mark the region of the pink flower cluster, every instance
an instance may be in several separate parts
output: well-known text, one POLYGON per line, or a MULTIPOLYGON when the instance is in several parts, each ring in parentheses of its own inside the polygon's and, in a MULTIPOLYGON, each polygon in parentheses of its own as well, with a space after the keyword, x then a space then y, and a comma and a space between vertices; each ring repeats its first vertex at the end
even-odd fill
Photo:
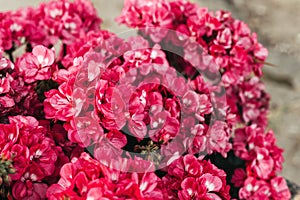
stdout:
POLYGON ((193 43, 190 43, 191 39, 187 40, 183 38, 188 37, 200 44, 205 52, 213 56, 214 60, 218 65, 222 74, 222 82, 227 86, 232 84, 236 84, 243 80, 252 73, 258 76, 262 75, 261 69, 268 53, 266 49, 258 42, 256 34, 251 32, 248 26, 244 23, 233 18, 229 12, 221 11, 214 13, 210 12, 205 8, 201 8, 191 2, 183 0, 167 1, 169 0, 152 0, 148 1, 138 0, 125 0, 124 8, 121 15, 118 19, 119 22, 135 28, 142 28, 147 27, 143 30, 143 34, 150 36, 153 42, 164 43, 170 42, 175 46, 183 47, 185 54, 185 58, 192 57, 192 63, 198 62, 193 59, 198 58, 191 55, 197 55, 197 49, 193 48, 193 43), (151 32, 151 27, 156 27, 170 29, 182 34, 181 37, 175 38, 167 34, 171 33, 163 29, 158 29, 159 31, 151 32))
POLYGON ((229 186, 226 185, 226 176, 225 172, 219 169, 209 162, 198 159, 191 155, 188 155, 176 160, 170 165, 166 176, 162 180, 154 173, 144 172, 146 173, 129 173, 117 171, 101 164, 96 160, 92 159, 87 153, 82 153, 79 158, 73 158, 71 162, 63 166, 60 173, 61 177, 57 184, 53 184, 47 191, 47 197, 50 199, 62 199, 67 197, 74 199, 152 199, 178 199, 182 200, 191 199, 230 199, 229 193, 229 186))
MULTIPOLYGON (((18 63, 14 63, 5 57, 4 57, 3 53, 0 53, 1 60, 0 63, 0 117, 1 121, 7 121, 7 116, 20 115, 35 115, 39 117, 42 110, 42 103, 38 99, 37 93, 35 91, 36 83, 31 84, 27 84, 27 81, 31 82, 33 80, 43 80, 43 76, 50 78, 49 70, 47 70, 51 68, 49 67, 42 68, 38 63, 32 63, 32 65, 28 65, 28 67, 33 68, 30 74, 26 67, 26 75, 24 71, 21 74, 22 66, 18 63)), ((31 53, 27 54, 29 60, 33 61, 36 57, 31 53)))
POLYGON ((62 168, 60 172, 61 177, 57 184, 53 184, 47 191, 47 197, 52 200, 68 198, 75 199, 162 199, 162 192, 159 183, 162 181, 153 173, 144 173, 144 174, 120 172, 109 168, 99 163, 99 161, 93 159, 86 153, 82 153, 79 158, 73 158, 70 163, 65 164, 62 168))
POLYGON ((90 1, 82 0, 69 1, 62 0, 43 3, 38 8, 27 8, 12 12, 0 13, 0 157, 12 163, 13 171, 9 165, 10 172, 0 172, 0 180, 10 180, 8 189, 0 183, 0 199, 48 199, 52 200, 69 199, 212 199, 289 199, 290 193, 284 179, 278 175, 282 168, 282 151, 276 144, 274 133, 266 130, 268 122, 269 97, 260 78, 267 51, 257 40, 255 33, 251 33, 246 24, 233 18, 230 13, 222 11, 213 13, 185 0, 125 0, 125 7, 117 21, 138 29, 138 35, 125 40, 108 31, 100 29, 101 21, 90 1), (216 161, 218 157, 228 161, 236 160, 241 161, 229 170, 227 164, 216 161), (25 50, 18 57, 14 58, 16 51, 20 48, 25 50), (238 196, 234 195, 233 189, 238 189, 238 196))
POLYGON ((282 150, 277 147, 275 143, 275 139, 272 131, 264 133, 267 125, 267 116, 269 104, 269 96, 266 92, 263 83, 258 79, 262 74, 261 68, 267 56, 267 51, 257 40, 256 34, 251 32, 246 24, 233 18, 230 13, 224 11, 210 12, 206 8, 201 8, 194 4, 187 1, 169 1, 165 0, 149 1, 126 0, 124 8, 118 22, 128 25, 130 27, 138 28, 143 36, 147 37, 153 42, 159 43, 163 46, 166 44, 171 45, 175 48, 183 48, 184 54, 184 58, 197 68, 201 68, 204 72, 208 71, 212 72, 218 70, 222 77, 221 81, 225 88, 227 98, 226 121, 234 133, 233 142, 233 149, 236 156, 246 161, 246 166, 247 172, 237 171, 234 175, 232 180, 236 187, 243 187, 240 191, 239 198, 244 199, 248 199, 257 194, 260 198, 259 186, 253 185, 254 190, 247 188, 248 179, 252 179, 263 182, 267 185, 270 192, 264 193, 266 199, 289 199, 286 183, 281 177, 277 176, 277 172, 281 171, 283 159, 282 156, 282 150), (210 60, 212 60, 218 65, 202 69, 203 63, 199 63, 199 52, 202 52, 200 59, 203 62, 203 55, 210 55, 210 60), (181 37, 174 38, 171 31, 164 31, 167 29, 175 30, 181 37), (195 44, 194 40, 203 48, 200 50, 195 48, 195 44), (279 186, 274 189, 271 183, 277 182, 279 186), (153 32, 150 27, 159 27, 153 30, 158 30, 153 32), (244 127, 235 131, 236 126, 244 127))
MULTIPOLYGON (((46 98, 43 103, 44 105, 45 118, 65 122, 64 127, 68 133, 68 137, 71 141, 76 143, 83 147, 90 145, 90 139, 93 139, 95 144, 102 133, 98 132, 94 134, 90 132, 87 135, 83 132, 87 124, 89 128, 87 131, 92 131, 92 125, 97 126, 87 117, 81 118, 80 123, 83 126, 76 126, 74 117, 76 110, 74 107, 75 102, 74 97, 78 98, 83 103, 86 97, 79 88, 74 90, 75 79, 82 65, 84 65, 84 61, 98 45, 107 42, 108 39, 113 37, 113 34, 107 31, 99 31, 97 32, 91 31, 79 38, 67 47, 66 51, 66 55, 62 58, 61 62, 66 68, 59 69, 54 72, 52 79, 59 84, 58 88, 52 89, 44 93, 46 98), (80 131, 77 130, 79 127, 80 131)), ((92 115, 97 118, 96 113, 92 115)))
POLYGON ((0 45, 1 49, 8 51, 24 44, 29 44, 33 46, 40 44, 48 47, 55 44, 60 40, 65 44, 71 43, 78 37, 90 30, 98 31, 100 27, 99 26, 102 21, 97 15, 97 13, 90 1, 76 0, 72 3, 66 0, 62 0, 60 1, 52 1, 47 3, 43 3, 37 8, 31 8, 23 9, 13 12, 0 13, 0 45))
POLYGON ((84 35, 89 31, 99 31, 99 26, 102 20, 98 17, 95 9, 89 1, 76 0, 72 3, 67 1, 52 1, 48 3, 41 4, 38 8, 29 8, 23 9, 13 12, 0 13, 0 103, 0 119, 3 120, 11 115, 33 115, 39 118, 42 118, 42 104, 38 99, 36 90, 44 83, 39 85, 38 81, 50 79, 59 66, 60 56, 56 57, 53 48, 55 45, 60 48, 56 52, 64 56, 64 52, 67 44, 71 43, 80 36, 84 35), (13 58, 13 52, 22 46, 26 46, 26 52, 15 61, 13 58), (6 53, 10 59, 5 58, 6 53))
POLYGON ((96 87, 96 105, 101 125, 108 130, 121 129, 128 129, 130 133, 123 132, 126 134, 130 134, 140 141, 145 138, 149 138, 154 142, 164 144, 176 137, 176 142, 172 141, 174 143, 178 142, 178 147, 187 146, 190 153, 197 153, 206 151, 210 154, 214 152, 218 152, 224 155, 231 149, 231 144, 229 144, 229 130, 226 123, 217 120, 213 121, 210 124, 204 121, 211 117, 213 110, 209 92, 207 88, 197 91, 195 87, 206 84, 200 76, 195 80, 185 80, 182 76, 178 76, 174 68, 170 66, 165 54, 158 46, 150 48, 148 42, 141 38, 133 38, 128 42, 134 44, 130 49, 138 49, 126 52, 120 61, 112 63, 101 76, 99 83, 96 87), (219 135, 215 137, 214 131, 218 131, 219 135), (211 132, 207 129, 212 125, 211 132))
POLYGON ((244 186, 241 188, 239 193, 240 199, 251 199, 249 200, 256 199, 266 199, 264 200, 271 199, 277 200, 284 199, 291 199, 289 188, 287 187, 285 179, 283 177, 277 176, 267 181, 263 180, 259 180, 255 178, 251 177, 248 177, 245 181, 244 186))
POLYGON ((269 109, 269 103, 270 97, 268 93, 266 92, 265 87, 261 80, 255 76, 250 78, 243 81, 237 85, 226 89, 227 96, 231 98, 227 98, 227 103, 230 108, 230 112, 236 116, 234 120, 230 119, 233 124, 240 123, 249 125, 254 124, 258 125, 265 128, 268 124, 267 116, 269 109))
POLYGON ((276 174, 282 170, 283 155, 282 154, 283 150, 276 146, 276 140, 273 131, 269 131, 265 134, 263 128, 257 127, 255 124, 247 127, 236 130, 233 145, 236 156, 246 161, 246 172, 242 173, 240 168, 233 176, 233 181, 235 185, 242 186, 240 193, 240 198, 245 199, 254 198, 254 195, 261 199, 268 199, 271 197, 274 199, 289 199, 290 196, 288 188, 283 178, 276 174), (244 179, 244 183, 239 180, 244 179))
POLYGON ((126 4, 118 21, 132 27, 138 27, 154 41, 153 38, 160 38, 154 42, 169 43, 170 38, 173 45, 183 47, 185 53, 184 57, 189 61, 199 66, 197 53, 197 49, 193 48, 194 43, 189 40, 173 41, 171 35, 158 35, 162 37, 158 37, 155 33, 147 32, 147 27, 156 26, 171 29, 181 33, 185 36, 192 38, 202 46, 202 51, 210 55, 217 64, 217 68, 222 76, 222 83, 226 89, 227 97, 237 97, 230 99, 228 104, 230 107, 228 115, 233 114, 241 121, 245 123, 259 123, 266 124, 266 116, 268 105, 268 96, 265 91, 260 92, 263 94, 251 94, 252 95, 257 95, 248 97, 251 93, 259 93, 258 90, 264 90, 262 83, 258 83, 258 78, 252 78, 252 81, 249 80, 252 73, 258 76, 262 76, 261 67, 267 56, 267 51, 262 45, 258 43, 255 33, 251 34, 250 30, 246 24, 233 18, 229 12, 219 11, 214 14, 203 8, 199 8, 198 6, 187 1, 167 1, 163 0, 155 1, 136 1, 129 0, 124 3, 126 4), (242 91, 245 90, 251 90, 250 86, 245 86, 246 83, 253 85, 252 91, 242 91), (265 99, 264 101, 254 100, 261 98, 265 99), (161 12, 162 8, 167 9, 167 11, 161 12), (164 19, 163 22, 157 19, 164 19), (237 106, 234 102, 239 102, 237 106))
POLYGON ((225 199, 230 199, 229 192, 229 187, 226 183, 226 173, 219 169, 209 162, 204 160, 198 159, 192 155, 186 155, 174 161, 168 168, 167 174, 162 180, 165 186, 167 186, 165 195, 163 199, 178 199, 182 200, 201 199, 214 199, 218 200, 225 199))
POLYGON ((57 146, 56 145, 53 139, 47 136, 47 129, 39 124, 39 123, 34 117, 28 116, 18 116, 9 117, 9 124, 0 124, 0 133, 1 140, 0 149, 1 155, 4 155, 8 159, 13 159, 13 166, 16 170, 14 174, 11 175, 12 185, 12 193, 14 198, 19 199, 41 199, 45 198, 45 193, 48 187, 47 180, 49 181, 57 176, 55 173, 57 167, 68 161, 68 159, 64 154, 61 147, 57 146))

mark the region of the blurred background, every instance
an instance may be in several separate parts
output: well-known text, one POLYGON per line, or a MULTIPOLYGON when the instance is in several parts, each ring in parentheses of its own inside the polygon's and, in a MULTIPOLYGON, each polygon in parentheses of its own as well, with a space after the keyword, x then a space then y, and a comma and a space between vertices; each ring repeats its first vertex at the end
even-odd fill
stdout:
MULTIPOLYGON (((300 180, 299 176, 300 168, 300 0, 249 0, 192 0, 202 6, 207 7, 211 10, 217 10, 222 9, 232 12, 234 17, 244 21, 249 25, 252 30, 258 33, 259 41, 269 49, 269 57, 267 62, 276 66, 264 66, 264 72, 265 74, 263 78, 267 86, 267 90, 271 95, 271 111, 269 115, 269 127, 273 129, 276 134, 278 145, 285 150, 285 161, 282 175, 294 182, 300 185, 300 180)), ((104 21, 102 28, 118 33, 128 30, 125 26, 121 26, 113 21, 119 15, 123 5, 123 0, 92 0, 100 16, 104 21)), ((14 10, 22 7, 31 6, 37 6, 43 0, 29 0, 25 1, 15 0, 0 0, 0 11, 14 10)))

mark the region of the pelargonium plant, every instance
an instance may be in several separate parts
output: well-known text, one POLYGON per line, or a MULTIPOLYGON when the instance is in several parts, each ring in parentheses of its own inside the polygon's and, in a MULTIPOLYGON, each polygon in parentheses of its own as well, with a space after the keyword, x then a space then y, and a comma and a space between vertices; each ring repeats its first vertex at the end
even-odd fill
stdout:
POLYGON ((291 195, 284 178, 279 175, 283 161, 282 150, 277 145, 273 131, 268 129, 269 96, 261 79, 262 70, 269 51, 257 41, 257 35, 251 32, 247 24, 232 17, 230 12, 223 11, 211 12, 193 3, 183 0, 125 0, 123 11, 116 21, 132 29, 121 36, 100 28, 102 21, 89 0, 67 0, 44 2, 39 7, 22 9, 12 12, 0 13, 0 179, 0 199, 48 199, 52 200, 71 199, 178 199, 182 200, 195 199, 290 199, 291 195))

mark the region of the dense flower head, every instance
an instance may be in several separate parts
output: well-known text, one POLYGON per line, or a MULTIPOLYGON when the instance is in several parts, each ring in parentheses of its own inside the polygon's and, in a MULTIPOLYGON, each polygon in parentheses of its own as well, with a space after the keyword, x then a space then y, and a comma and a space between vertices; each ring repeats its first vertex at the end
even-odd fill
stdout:
POLYGON ((0 30, 0 47, 4 50, 10 50, 22 45, 29 41, 32 46, 40 44, 47 46, 55 45, 61 39, 65 44, 69 44, 81 35, 92 30, 99 31, 102 20, 98 17, 95 9, 92 5, 90 1, 75 0, 74 2, 64 1, 51 1, 46 3, 42 3, 39 7, 33 8, 21 9, 15 12, 8 11, 0 14, 1 23, 0 30))
POLYGON ((75 65, 74 60, 75 58, 79 59, 85 55, 85 54, 91 50, 98 50, 95 48, 99 47, 98 48, 103 45, 104 46, 106 42, 110 39, 114 37, 114 34, 108 31, 104 30, 96 31, 92 30, 90 31, 89 31, 85 34, 81 34, 80 37, 76 38, 72 43, 66 46, 66 55, 63 57, 62 62, 65 68, 68 68, 75 65))
POLYGON ((62 168, 60 173, 61 177, 57 184, 53 184, 47 191, 47 197, 52 200, 64 198, 79 199, 129 199, 162 199, 162 193, 158 186, 160 179, 153 173, 145 173, 143 174, 118 172, 103 165, 98 161, 92 158, 86 153, 82 153, 79 158, 73 158, 70 163, 65 164, 62 168))
POLYGON ((24 39, 30 35, 30 28, 29 28, 32 24, 28 18, 27 17, 27 13, 30 9, 21 9, 17 11, 9 11, 4 13, 0 13, 1 24, 0 29, 0 48, 3 50, 8 50, 12 49, 15 45, 20 45, 24 43, 24 39))
POLYGON ((250 176, 245 180, 244 185, 240 190, 239 193, 240 199, 252 199, 261 199, 286 200, 290 199, 291 197, 290 193, 285 180, 284 178, 279 176, 277 177, 272 178, 270 181, 260 180, 250 176))
MULTIPOLYGON (((54 46, 60 47, 57 53, 64 54, 64 46, 73 42, 80 36, 85 34, 90 31, 99 31, 101 21, 90 1, 83 1, 79 0, 74 2, 62 1, 53 1, 41 4, 38 8, 28 8, 0 13, 0 36, 1 62, 0 93, 6 95, 1 95, 0 100, 1 119, 6 120, 9 115, 28 114, 41 118, 41 110, 42 105, 35 90, 38 86, 38 82, 42 80, 49 80, 54 72, 57 68, 54 51, 50 48, 54 46), (12 53, 23 45, 26 46, 26 52, 14 61, 12 53), (3 56, 4 53, 8 55, 10 61, 3 56), (64 20, 58 20, 61 16, 64 20), (61 39, 62 44, 58 44, 61 39)), ((42 94, 45 88, 41 88, 42 94)), ((57 57, 58 62, 61 57, 57 57)))
MULTIPOLYGON (((217 120, 211 120, 214 116, 210 90, 200 75, 195 79, 186 78, 177 74, 175 68, 171 66, 164 51, 157 44, 151 49, 148 42, 140 37, 130 38, 129 42, 133 50, 127 51, 122 57, 115 60, 106 68, 96 86, 96 107, 100 122, 104 129, 110 130, 117 129, 121 131, 126 137, 131 136, 135 137, 141 144, 150 139, 152 143, 161 144, 167 144, 176 137, 185 138, 184 144, 190 153, 206 152, 210 154, 217 152, 222 153, 225 157, 227 152, 231 149, 231 144, 229 143, 230 133, 226 123, 222 123, 222 118, 215 117, 217 120)), ((182 71, 187 74, 188 72, 182 71)))
POLYGON ((235 131, 235 135, 233 144, 233 148, 237 156, 249 162, 246 164, 248 172, 256 177, 263 179, 268 179, 276 174, 276 173, 281 171, 282 167, 283 158, 282 153, 283 150, 279 148, 276 144, 276 140, 273 131, 269 131, 265 134, 263 129, 254 125, 244 128, 238 129, 235 131))
POLYGON ((0 66, 0 111, 0 115, 1 121, 8 121, 8 116, 19 115, 23 114, 34 115, 40 118, 41 114, 41 107, 42 105, 38 98, 37 94, 34 89, 36 87, 36 83, 30 84, 30 85, 26 83, 22 75, 18 71, 18 65, 5 57, 1 53, 0 66))
POLYGON ((173 162, 168 168, 167 174, 162 180, 164 184, 166 193, 165 194, 164 199, 179 199, 183 200, 192 199, 230 199, 229 190, 229 186, 226 185, 226 176, 225 172, 219 169, 208 161, 198 159, 192 155, 187 155, 181 157, 173 162))
MULTIPOLYGON (((270 96, 265 90, 265 85, 260 81, 258 77, 252 77, 252 78, 245 80, 239 84, 230 88, 226 89, 227 97, 227 101, 229 108, 229 113, 234 114, 236 119, 235 118, 234 123, 240 123, 248 125, 254 124, 258 125, 262 127, 266 127, 268 125, 267 118, 269 107, 270 96)), ((235 126, 235 124, 232 125, 235 126)))
POLYGON ((48 187, 43 181, 54 175, 55 167, 58 163, 58 157, 63 154, 61 148, 55 145, 54 141, 50 138, 46 136, 47 129, 39 124, 39 123, 34 117, 17 116, 9 118, 9 124, 0 124, 1 138, 1 144, 0 148, 1 154, 13 160, 13 165, 16 171, 11 175, 12 183, 12 193, 14 198, 19 199, 33 198, 38 199, 44 199, 46 191, 48 187))
POLYGON ((252 125, 244 128, 240 128, 235 131, 235 136, 233 140, 233 148, 236 155, 246 161, 245 169, 240 168, 235 170, 231 182, 237 187, 241 187, 239 191, 239 199, 290 199, 290 194, 285 179, 278 175, 282 168, 283 159, 282 152, 283 150, 277 146, 273 131, 271 130, 265 133, 263 128, 256 125, 252 125))
MULTIPOLYGON (((197 41, 204 49, 208 53, 213 56, 214 60, 220 67, 220 71, 222 74, 222 82, 227 86, 238 83, 253 73, 258 76, 262 76, 261 67, 267 56, 267 51, 257 40, 256 34, 252 34, 249 28, 245 23, 235 19, 228 12, 220 11, 213 13, 204 8, 200 8, 195 4, 185 1, 178 0, 174 1, 160 0, 141 1, 131 0, 126 0, 124 8, 121 15, 117 20, 119 22, 135 28, 139 28, 155 42, 167 43, 173 37, 167 36, 168 31, 162 31, 153 33, 147 29, 143 30, 144 27, 158 27, 177 31, 197 41)), ((184 47, 185 50, 189 49, 191 44, 184 39, 180 42, 170 41, 176 46, 184 47)), ((195 49, 191 51, 186 51, 186 55, 194 53, 195 49)))
POLYGON ((71 2, 63 0, 64 1, 53 1, 48 3, 44 3, 40 5, 39 10, 34 17, 40 17, 45 20, 37 20, 38 26, 46 27, 46 31, 52 34, 60 39, 67 44, 72 42, 75 38, 86 32, 90 30, 99 30, 99 26, 102 20, 97 17, 96 9, 92 5, 90 1, 77 0, 71 3, 71 2))

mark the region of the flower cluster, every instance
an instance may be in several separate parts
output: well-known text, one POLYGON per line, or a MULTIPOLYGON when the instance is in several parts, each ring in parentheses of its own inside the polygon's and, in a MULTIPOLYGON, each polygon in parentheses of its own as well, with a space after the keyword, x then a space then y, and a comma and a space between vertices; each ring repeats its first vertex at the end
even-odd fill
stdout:
POLYGON ((230 113, 236 115, 235 120, 231 120, 231 123, 233 123, 233 127, 237 123, 247 124, 248 125, 255 124, 261 127, 267 127, 268 123, 267 117, 269 109, 269 102, 270 98, 268 93, 265 90, 265 86, 258 77, 255 76, 245 80, 239 84, 235 86, 231 87, 226 90, 227 96, 231 98, 227 98, 227 103, 230 108, 230 113))
POLYGON ((278 175, 282 168, 282 151, 276 144, 274 133, 266 130, 268 123, 267 117, 270 99, 260 78, 267 51, 257 40, 256 34, 251 32, 246 24, 233 18, 230 13, 223 11, 211 12, 185 0, 125 0, 125 7, 117 21, 138 29, 138 35, 123 39, 108 31, 100 29, 101 21, 90 1, 82 0, 69 1, 62 0, 43 3, 38 7, 22 9, 14 12, 0 13, 0 198, 13 199, 48 199, 52 200, 67 199, 167 199, 289 199, 290 194, 284 179, 278 175), (25 50, 14 57, 20 48, 25 50))
POLYGON ((233 176, 233 182, 237 185, 243 186, 240 191, 240 197, 243 199, 248 199, 255 196, 265 199, 269 199, 271 197, 275 199, 290 198, 286 184, 284 184, 284 178, 275 175, 282 170, 283 155, 282 157, 282 150, 276 146, 276 140, 273 131, 269 131, 265 134, 263 129, 254 125, 244 128, 236 130, 233 145, 234 151, 237 157, 239 157, 246 161, 245 167, 247 172, 241 173, 242 169, 238 169, 240 172, 236 172, 233 176), (244 183, 238 180, 245 179, 244 183))
POLYGON ((12 193, 14 198, 19 199, 25 199, 29 198, 37 199, 41 199, 45 198, 45 192, 49 186, 45 182, 55 176, 55 167, 65 163, 59 163, 64 157, 61 147, 55 145, 55 141, 47 136, 47 129, 39 124, 39 123, 35 118, 28 116, 27 117, 18 115, 20 116, 9 117, 9 124, 0 124, 1 138, 1 143, 0 147, 1 155, 7 159, 11 159, 14 167, 15 171, 10 177, 12 181, 12 193))
MULTIPOLYGON (((74 100, 75 97, 83 102, 86 97, 82 94, 81 90, 76 89, 74 90, 76 76, 78 75, 81 66, 85 64, 84 60, 88 59, 94 49, 101 44, 106 43, 111 38, 115 38, 113 34, 107 31, 101 31, 97 32, 93 31, 89 31, 87 34, 77 39, 70 45, 66 49, 66 55, 62 58, 60 64, 66 67, 56 70, 53 74, 52 80, 59 84, 58 88, 53 88, 43 94, 45 95, 44 106, 45 118, 65 122, 63 126, 67 130, 69 139, 83 147, 90 145, 90 139, 94 139, 94 143, 101 134, 100 132, 93 134, 91 133, 80 135, 87 124, 89 126, 94 123, 89 118, 81 118, 80 122, 81 126, 75 124, 75 120, 74 118, 76 111, 74 103, 79 103, 74 100), (76 131, 79 127, 80 131, 76 131)), ((92 131, 90 127, 88 131, 92 131)), ((94 117, 98 117, 95 114, 94 117)))
POLYGON ((79 156, 83 149, 69 140, 66 131, 60 122, 57 123, 49 120, 45 120, 44 104, 45 92, 58 87, 59 83, 55 79, 58 69, 62 68, 61 59, 67 55, 67 44, 73 44, 78 37, 85 37, 87 32, 100 31, 100 24, 102 20, 98 17, 95 9, 89 1, 77 0, 73 2, 63 1, 53 1, 41 4, 38 8, 27 8, 12 12, 0 13, 0 114, 0 154, 3 161, 0 166, 5 171, 1 172, 0 197, 6 199, 46 199, 46 188, 58 180, 60 167, 74 157, 79 156))
POLYGON ((146 27, 143 33, 151 38, 155 42, 170 42, 175 46, 183 47, 185 53, 184 58, 192 57, 192 63, 196 62, 197 49, 193 48, 193 43, 184 38, 188 37, 202 45, 204 51, 213 56, 214 60, 218 65, 222 74, 222 80, 225 85, 236 84, 244 79, 252 73, 258 76, 262 75, 261 68, 267 56, 267 50, 257 41, 257 37, 255 33, 251 34, 249 27, 244 23, 233 18, 229 12, 221 11, 217 11, 215 14, 188 1, 177 1, 160 0, 154 1, 132 0, 126 0, 124 8, 121 15, 118 19, 118 22, 125 24, 131 27, 136 27, 141 28, 146 27), (161 31, 152 32, 146 28, 151 26, 162 28, 170 29, 182 34, 181 37, 170 37, 165 29, 160 29, 161 31))
POLYGON ((107 68, 100 78, 99 84, 96 87, 96 105, 101 124, 105 129, 112 130, 116 129, 121 130, 125 134, 134 136, 137 140, 143 142, 144 137, 150 139, 153 143, 164 144, 176 137, 176 141, 180 140, 179 146, 187 146, 190 153, 197 153, 206 151, 210 154, 214 152, 218 152, 224 155, 232 148, 229 142, 229 133, 226 123, 216 120, 212 120, 208 123, 214 113, 209 91, 205 86, 205 81, 199 76, 194 80, 187 80, 182 76, 178 76, 174 68, 170 66, 165 53, 159 46, 149 47, 147 41, 140 38, 134 38, 128 42, 135 45, 130 47, 137 50, 127 51, 119 61, 112 64, 107 68), (194 88, 200 85, 204 86, 200 91, 194 88), (214 137, 213 131, 218 131, 218 137, 214 137), (211 131, 208 130, 209 125, 213 126, 211 131), (124 131, 122 130, 129 130, 129 132, 124 131), (144 49, 140 49, 143 45, 144 49))
POLYGON ((291 197, 289 189, 286 184, 286 183, 285 179, 279 176, 273 178, 268 181, 263 180, 259 180, 255 178, 251 177, 249 177, 245 180, 244 187, 241 188, 239 193, 240 199, 274 199, 278 200, 283 199, 290 199, 291 197))
POLYGON ((65 164, 61 170, 61 178, 58 183, 51 186, 47 192, 48 199, 73 198, 77 198, 96 199, 101 198, 118 199, 122 198, 141 199, 198 199, 202 198, 217 199, 231 199, 228 194, 229 186, 226 186, 226 176, 225 172, 217 168, 209 162, 198 159, 191 155, 188 155, 176 160, 170 165, 166 176, 162 179, 153 173, 144 173, 140 174, 119 172, 109 168, 101 164, 96 160, 92 159, 88 154, 84 153, 78 158, 73 158, 71 163, 65 164))
MULTIPOLYGON (((267 51, 257 40, 256 34, 251 32, 246 24, 233 18, 230 13, 224 11, 210 12, 206 8, 201 8, 194 4, 187 1, 168 1, 164 0, 152 1, 142 1, 126 0, 124 8, 121 15, 117 21, 131 27, 139 29, 140 34, 147 38, 152 42, 158 43, 163 46, 166 44, 172 48, 182 48, 184 53, 184 59, 196 68, 200 69, 202 73, 217 72, 221 75, 221 83, 225 88, 227 103, 225 111, 227 124, 233 134, 233 149, 235 156, 245 161, 244 169, 238 169, 233 175, 232 182, 234 186, 240 188, 239 198, 244 199, 248 199, 253 196, 261 194, 258 190, 259 186, 253 185, 253 189, 249 190, 248 182, 253 183, 253 179, 264 183, 267 187, 269 192, 264 191, 265 198, 270 199, 276 199, 280 198, 289 199, 287 192, 287 187, 284 180, 276 174, 281 171, 283 159, 282 156, 282 150, 276 146, 274 136, 272 131, 264 133, 268 123, 267 118, 270 97, 266 92, 263 83, 259 80, 262 73, 261 69, 267 56, 267 51), (203 67, 204 62, 210 62, 217 64, 213 65, 203 67), (272 183, 277 182, 280 187, 273 188, 272 183), (178 37, 174 37, 173 32, 165 29, 175 30, 178 37), (195 42, 201 46, 201 51, 195 47, 195 42), (236 130, 235 127, 243 127, 236 130)), ((199 144, 204 144, 205 140, 200 140, 199 144)), ((188 70, 189 66, 185 64, 184 69, 188 70)), ((205 88, 200 88, 201 93, 205 88)))
POLYGON ((226 173, 216 167, 208 161, 198 159, 192 155, 186 155, 174 161, 168 168, 167 175, 163 177, 162 182, 163 180, 164 185, 168 187, 165 194, 164 199, 175 199, 177 198, 181 200, 200 199, 230 199, 229 192, 229 186, 226 185, 226 173))
POLYGON ((162 192, 159 186, 160 179, 153 173, 146 173, 142 174, 132 173, 125 173, 113 170, 99 163, 99 161, 92 159, 87 153, 83 153, 77 158, 73 158, 70 163, 65 164, 62 168, 60 172, 61 177, 57 184, 53 184, 47 191, 47 197, 50 199, 62 199, 66 198, 77 199, 162 199, 162 192))
MULTIPOLYGON (((3 52, 0 56, 1 57, 0 66, 1 64, 0 71, 0 104, 0 118, 3 123, 3 121, 7 122, 8 116, 19 115, 34 115, 37 117, 41 116, 42 107, 42 103, 38 100, 38 96, 35 90, 36 83, 28 84, 25 82, 28 80, 32 80, 35 78, 39 78, 41 81, 44 69, 41 68, 38 63, 31 65, 37 68, 31 72, 33 73, 24 72, 20 73, 22 67, 18 64, 11 61, 5 57, 4 58, 3 52)), ((32 53, 27 53, 28 59, 29 61, 31 56, 32 59, 36 59, 32 53)))
POLYGON ((76 0, 72 3, 67 1, 52 1, 48 3, 41 4, 38 8, 29 8, 23 9, 13 12, 0 13, 0 96, 0 119, 7 121, 7 117, 11 115, 33 115, 38 118, 42 118, 42 104, 38 98, 38 93, 37 89, 41 88, 40 93, 43 93, 44 88, 54 87, 50 82, 46 83, 41 81, 50 79, 59 66, 59 61, 61 56, 56 57, 53 47, 58 47, 57 53, 64 55, 66 50, 66 45, 76 40, 79 36, 84 35, 89 31, 99 31, 99 26, 102 20, 97 16, 96 11, 89 1, 76 0), (22 47, 25 46, 26 53, 25 53, 15 61, 13 57, 14 51, 22 47), (5 58, 7 54, 9 59, 5 58))
POLYGON ((75 39, 88 31, 93 30, 97 31, 102 20, 98 18, 97 13, 90 1, 76 0, 72 3, 66 0, 60 1, 52 1, 48 3, 43 3, 37 8, 31 8, 23 9, 13 12, 0 13, 0 48, 6 51, 11 51, 21 45, 28 43, 30 49, 30 45, 34 46, 38 44, 41 44, 48 47, 56 44, 60 39, 63 44, 67 44, 72 43, 75 39))

